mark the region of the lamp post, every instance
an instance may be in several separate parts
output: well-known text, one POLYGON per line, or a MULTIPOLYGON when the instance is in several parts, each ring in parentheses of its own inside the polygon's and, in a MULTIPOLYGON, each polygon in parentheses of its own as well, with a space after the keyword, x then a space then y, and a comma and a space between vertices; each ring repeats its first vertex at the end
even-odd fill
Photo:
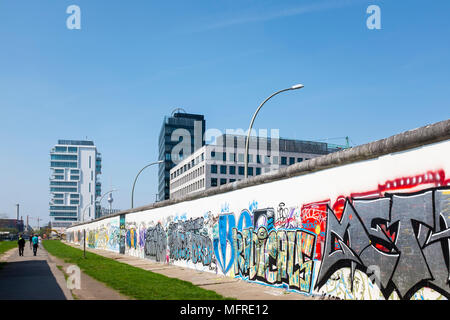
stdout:
POLYGON ((134 208, 134 193, 135 185, 139 175, 140 175, 142 171, 146 169, 146 168, 156 164, 159 164, 164 162, 164 160, 158 160, 160 161, 153 162, 145 166, 140 170, 136 176, 136 177, 133 184, 131 198, 131 208, 134 208))
POLYGON ((304 85, 302 84, 297 84, 293 86, 292 87, 277 91, 264 100, 257 109, 252 118, 250 124, 248 131, 247 139, 246 142, 244 158, 245 165, 245 169, 244 174, 246 180, 248 177, 248 161, 249 143, 250 135, 253 124, 256 117, 258 113, 264 104, 273 97, 278 94, 287 91, 300 89, 304 87, 304 85))

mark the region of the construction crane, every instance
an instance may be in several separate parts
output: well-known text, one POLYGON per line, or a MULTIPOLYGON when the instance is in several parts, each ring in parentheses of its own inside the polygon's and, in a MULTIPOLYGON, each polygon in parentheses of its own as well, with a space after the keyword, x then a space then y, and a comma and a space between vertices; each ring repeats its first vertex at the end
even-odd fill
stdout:
POLYGON ((350 148, 350 141, 354 147, 356 144, 351 140, 349 136, 344 136, 346 137, 337 137, 321 139, 315 139, 312 141, 323 142, 331 140, 340 140, 345 139, 346 143, 345 147, 348 148, 350 148))

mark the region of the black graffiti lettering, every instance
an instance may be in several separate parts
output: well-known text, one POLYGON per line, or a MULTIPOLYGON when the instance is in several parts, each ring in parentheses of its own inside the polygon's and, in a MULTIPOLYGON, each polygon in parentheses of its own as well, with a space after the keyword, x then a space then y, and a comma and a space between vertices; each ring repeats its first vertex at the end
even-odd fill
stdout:
POLYGON ((165 230, 159 222, 155 227, 149 227, 144 235, 146 236, 144 250, 145 256, 150 257, 154 257, 156 261, 160 262, 165 261, 165 257, 167 244, 167 238, 165 230))
MULTIPOLYGON (((370 269, 365 271, 368 275, 372 275, 374 280, 382 285, 383 289, 387 287, 399 256, 396 247, 389 237, 381 227, 380 225, 385 226, 389 220, 390 198, 381 198, 373 200, 354 200, 353 205, 364 226, 370 240, 371 245, 367 246, 363 252, 359 255, 362 265, 366 266, 370 269), (372 266, 378 266, 379 274, 371 272, 372 266), (378 248, 373 244, 379 244, 378 248)), ((393 230, 397 230, 395 227, 393 230)))
POLYGON ((353 207, 347 199, 340 222, 329 207, 328 209, 327 220, 327 233, 324 251, 324 258, 322 262, 317 281, 317 287, 321 287, 336 270, 345 266, 351 267, 352 271, 351 281, 353 279, 353 275, 356 265, 363 265, 359 256, 364 249, 370 245, 370 239, 364 228, 364 225, 361 220, 357 215, 353 207))
POLYGON ((183 221, 173 222, 169 225, 167 233, 169 252, 170 259, 191 261, 194 263, 201 263, 206 266, 211 264, 213 257, 213 247, 211 239, 206 235, 200 234, 204 226, 204 217, 183 221))
POLYGON ((264 209, 254 210, 253 215, 254 226, 256 230, 259 226, 265 226, 269 232, 274 227, 275 217, 275 212, 273 208, 266 208, 264 209))
POLYGON ((450 207, 450 189, 443 187, 425 190, 417 193, 388 195, 382 198, 376 199, 346 201, 342 218, 338 221, 332 210, 328 208, 327 221, 327 230, 323 260, 319 272, 315 288, 318 289, 323 286, 336 270, 343 267, 351 267, 351 283, 353 283, 353 273, 356 268, 362 270, 372 279, 378 280, 381 291, 387 299, 395 289, 401 299, 410 299, 415 292, 424 287, 431 287, 445 296, 450 297, 449 277, 450 273, 449 265, 450 207), (372 274, 373 269, 380 271, 372 274))
POLYGON ((398 223, 398 230, 395 244, 400 253, 397 265, 392 277, 392 281, 399 293, 400 297, 406 297, 410 289, 424 280, 431 280, 432 276, 424 256, 420 247, 416 232, 414 230, 414 224, 419 223, 423 224, 430 228, 433 228, 433 214, 432 191, 428 191, 424 193, 410 196, 393 195, 392 200, 391 216, 389 225, 398 223))
POLYGON ((434 194, 434 232, 430 232, 428 236, 428 240, 423 247, 423 252, 434 280, 429 281, 429 286, 445 295, 445 288, 449 293, 449 282, 450 278, 449 259, 450 253, 449 249, 450 237, 450 190, 444 190, 436 190, 434 194))

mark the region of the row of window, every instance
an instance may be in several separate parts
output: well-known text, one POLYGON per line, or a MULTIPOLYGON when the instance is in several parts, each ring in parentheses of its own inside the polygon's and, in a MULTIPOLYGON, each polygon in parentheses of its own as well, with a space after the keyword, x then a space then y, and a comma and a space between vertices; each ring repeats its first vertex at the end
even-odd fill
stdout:
MULTIPOLYGON (((236 166, 216 165, 211 165, 210 168, 210 172, 211 174, 215 174, 219 173, 220 172, 220 174, 226 174, 235 175, 236 173, 236 166), (220 171, 218 172, 218 168, 220 171)), ((245 173, 245 167, 243 166, 238 166, 238 175, 244 175, 245 173)), ((248 167, 248 175, 253 177, 254 173, 254 168, 252 167, 248 167)), ((255 175, 260 175, 261 173, 261 168, 256 166, 255 171, 255 175)))
MULTIPOLYGON (((56 199, 62 199, 64 198, 64 194, 60 193, 55 193, 53 197, 56 199)), ((80 194, 70 194, 70 198, 73 199, 79 199, 80 194)))
POLYGON ((77 192, 77 188, 73 188, 67 187, 66 188, 62 187, 51 187, 50 190, 52 192, 77 192))
POLYGON ((63 216, 70 217, 76 217, 77 215, 76 211, 75 213, 65 212, 55 212, 51 211, 50 214, 50 216, 61 216, 65 217, 63 216))
POLYGON ((59 210, 70 211, 77 210, 77 207, 75 206, 50 206, 50 210, 59 210))
MULTIPOLYGON (((66 169, 54 169, 54 174, 64 174, 65 170, 66 169)), ((80 174, 80 170, 78 169, 71 169, 70 171, 70 175, 71 174, 79 175, 80 174)))
POLYGON ((188 163, 184 165, 171 174, 171 179, 172 179, 180 175, 194 167, 200 163, 204 161, 204 153, 201 154, 194 159, 193 159, 188 163))
POLYGON ((54 148, 54 152, 61 152, 65 153, 63 152, 76 153, 77 151, 77 147, 69 147, 61 146, 57 146, 54 148))
MULTIPOLYGON (((215 178, 211 178, 211 187, 215 187, 218 186, 218 181, 220 185, 225 185, 223 184, 231 183, 236 181, 236 179, 231 179, 219 178, 221 179, 215 178)), ((239 182, 242 179, 238 179, 239 182)))
MULTIPOLYGON (((54 175, 53 179, 56 180, 64 180, 64 175, 54 175)), ((70 178, 70 180, 80 181, 79 180, 80 177, 77 175, 71 175, 70 178)))
MULTIPOLYGON (((203 166, 201 166, 191 172, 178 180, 171 183, 171 188, 177 188, 177 187, 186 183, 204 174, 205 172, 205 167, 203 166)), ((171 177, 172 179, 175 177, 172 173, 171 177)))
POLYGON ((78 158, 77 155, 69 155, 67 154, 63 155, 55 154, 51 154, 51 160, 75 160, 75 162, 78 158))
POLYGON ((51 180, 50 185, 55 186, 77 186, 77 182, 61 181, 52 181, 51 180))
MULTIPOLYGON (((279 163, 279 156, 272 156, 272 164, 276 164, 287 165, 287 164, 291 165, 297 162, 302 162, 303 160, 307 160, 310 158, 301 158, 281 156, 281 163, 279 163)), ((236 161, 236 153, 228 153, 228 161, 233 162, 244 162, 245 160, 244 153, 238 153, 236 161)), ((211 160, 218 160, 227 161, 227 154, 224 152, 219 152, 211 151, 211 160)), ((262 163, 266 164, 270 164, 270 156, 264 155, 256 155, 256 163, 260 164, 262 163)), ((254 163, 254 155, 250 154, 248 156, 248 163, 254 163)))
POLYGON ((51 161, 51 167, 61 167, 76 168, 77 166, 77 162, 67 162, 51 161))
MULTIPOLYGON (((60 199, 54 199, 53 202, 55 204, 64 204, 64 200, 60 199)), ((79 200, 70 200, 70 204, 73 205, 79 205, 79 200)))
MULTIPOLYGON (((276 156, 272 156, 272 164, 291 165, 296 162, 301 162, 310 158, 304 158, 288 157, 284 156, 280 157, 276 156)), ((195 159, 193 159, 190 163, 186 164, 172 173, 170 178, 173 179, 194 167, 197 163, 200 156, 195 159)), ((227 161, 226 153, 211 151, 211 158, 213 159, 227 161)), ((236 153, 229 153, 228 161, 236 162, 236 153)), ((238 153, 238 162, 244 162, 244 153, 238 153)), ((217 165, 211 165, 211 173, 217 173, 217 165)), ((220 174, 226 174, 226 166, 220 166, 220 174)), ((268 156, 264 156, 264 164, 270 164, 270 159, 268 156)), ((262 163, 262 156, 258 155, 256 157, 256 163, 262 163)), ((230 169, 231 170, 229 174, 236 174, 235 167, 231 166, 230 169)), ((253 164, 253 155, 249 154, 248 162, 253 164)), ((256 176, 262 173, 257 169, 256 176)), ((201 155, 201 161, 203 161, 203 152, 201 155)), ((250 169, 249 167, 249 175, 254 175, 253 172, 250 174, 250 169)), ((244 175, 243 171, 238 174, 244 175)), ((189 181, 190 179, 186 180, 189 181)))
POLYGON ((188 185, 181 189, 173 193, 173 197, 175 198, 178 198, 205 187, 205 179, 201 179, 188 185))

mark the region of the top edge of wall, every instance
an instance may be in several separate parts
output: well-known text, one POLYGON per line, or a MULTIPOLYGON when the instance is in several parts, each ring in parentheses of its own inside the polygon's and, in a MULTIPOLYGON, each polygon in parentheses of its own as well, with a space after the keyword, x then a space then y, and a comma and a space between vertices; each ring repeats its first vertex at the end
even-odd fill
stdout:
POLYGON ((93 220, 76 224, 70 227, 78 226, 125 214, 138 212, 157 208, 164 207, 183 202, 211 196, 266 183, 285 179, 313 172, 344 165, 356 162, 376 158, 388 154, 407 150, 434 143, 450 139, 450 118, 436 123, 400 133, 387 138, 314 158, 298 163, 289 166, 276 171, 220 186, 211 188, 207 190, 188 195, 178 199, 166 200, 135 208, 125 210, 93 220))

